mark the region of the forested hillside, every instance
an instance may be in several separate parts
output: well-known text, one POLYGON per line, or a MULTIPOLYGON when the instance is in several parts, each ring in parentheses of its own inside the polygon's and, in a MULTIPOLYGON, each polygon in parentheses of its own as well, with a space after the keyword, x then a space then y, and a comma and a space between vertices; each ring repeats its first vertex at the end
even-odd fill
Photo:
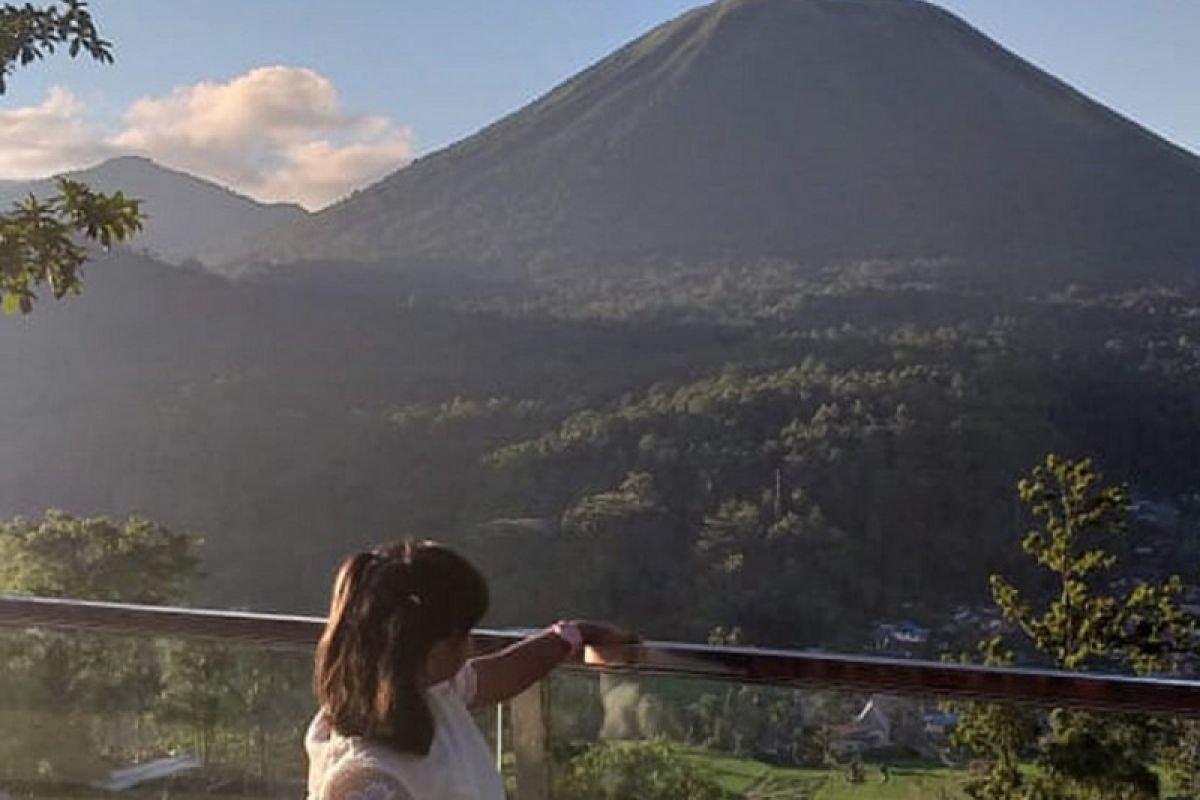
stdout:
POLYGON ((1200 297, 1183 287, 1105 295, 1079 286, 1041 297, 983 296, 866 264, 784 287, 777 275, 708 278, 703 290, 681 279, 631 303, 612 287, 479 285, 436 274, 395 275, 328 265, 235 283, 120 254, 92 265, 85 295, 27 319, 0 319, 0 412, 5 421, 0 511, 36 515, 51 505, 85 513, 140 513, 203 537, 206 578, 197 602, 318 611, 335 558, 350 547, 406 534, 446 537, 479 557, 496 583, 495 623, 531 623, 561 613, 603 613, 660 636, 703 638, 716 628, 740 628, 743 641, 859 646, 873 620, 902 613, 930 617, 983 597, 987 573, 1012 566, 1024 525, 1013 496, 1014 478, 1048 450, 1092 454, 1111 477, 1131 481, 1137 496, 1170 501, 1183 515, 1151 555, 1128 560, 1137 570, 1193 555, 1200 423, 1200 297))

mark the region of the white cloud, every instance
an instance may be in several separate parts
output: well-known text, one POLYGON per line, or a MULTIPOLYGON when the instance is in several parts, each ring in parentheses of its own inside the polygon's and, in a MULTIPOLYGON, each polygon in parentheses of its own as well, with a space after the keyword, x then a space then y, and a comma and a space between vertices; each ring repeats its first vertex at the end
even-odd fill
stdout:
POLYGON ((335 84, 312 69, 266 65, 224 82, 208 81, 177 87, 164 96, 140 98, 126 110, 117 134, 106 137, 87 121, 82 103, 67 90, 56 86, 42 104, 0 112, 0 178, 40 177, 68 169, 88 166, 118 153, 142 154, 166 165, 217 181, 260 200, 288 200, 316 209, 404 165, 414 157, 412 131, 383 116, 353 114, 342 110, 335 84))
POLYGON ((318 207, 343 196, 353 189, 364 185, 393 171, 412 159, 412 145, 410 136, 390 136, 382 138, 339 145, 323 140, 306 141, 287 147, 285 163, 265 176, 259 195, 271 198, 294 198, 303 203, 305 198, 311 198, 310 207, 318 207))
POLYGON ((41 104, 0 111, 0 179, 21 179, 38 178, 81 166, 88 166, 114 154, 99 132, 90 127, 85 118, 83 105, 68 89, 53 86, 41 104))
POLYGON ((270 66, 257 68, 226 82, 203 82, 176 88, 166 96, 138 99, 125 114, 125 127, 111 142, 126 152, 137 152, 174 167, 209 177, 262 200, 294 200, 313 208, 332 202, 353 189, 388 174, 413 158, 413 137, 409 130, 382 116, 348 114, 341 109, 336 88, 330 80, 308 68, 270 66))

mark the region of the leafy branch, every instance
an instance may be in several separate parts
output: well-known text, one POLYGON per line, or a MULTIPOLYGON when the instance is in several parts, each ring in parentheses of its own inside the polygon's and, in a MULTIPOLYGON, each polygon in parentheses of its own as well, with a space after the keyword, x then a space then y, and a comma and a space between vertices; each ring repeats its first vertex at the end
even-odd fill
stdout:
POLYGON ((72 58, 84 52, 100 63, 113 63, 111 43, 101 37, 85 0, 66 0, 41 8, 28 3, 23 5, 5 4, 0 7, 0 94, 6 92, 8 76, 19 66, 24 66, 53 54, 60 47, 64 47, 72 58))
MULTIPOLYGON (((35 289, 45 283, 56 298, 80 292, 82 267, 88 256, 86 242, 96 242, 105 247, 128 239, 141 229, 143 217, 139 202, 118 191, 112 194, 97 193, 81 182, 59 178, 56 194, 44 202, 31 195, 0 216, 0 306, 5 314, 30 313, 38 296, 35 289)), ((101 37, 85 0, 62 0, 45 6, 4 4, 0 9, 0 95, 6 91, 8 76, 20 67, 44 58, 63 46, 72 58, 84 52, 100 63, 112 63, 112 44, 101 37)))
POLYGON ((30 312, 37 298, 36 287, 45 283, 56 298, 79 293, 81 286, 82 266, 89 254, 85 241, 96 242, 106 248, 117 242, 126 241, 141 229, 143 217, 138 200, 126 197, 120 190, 110 195, 94 191, 81 182, 60 178, 57 182, 57 193, 43 202, 31 195, 15 204, 12 211, 0 215, 0 306, 6 314, 30 312))

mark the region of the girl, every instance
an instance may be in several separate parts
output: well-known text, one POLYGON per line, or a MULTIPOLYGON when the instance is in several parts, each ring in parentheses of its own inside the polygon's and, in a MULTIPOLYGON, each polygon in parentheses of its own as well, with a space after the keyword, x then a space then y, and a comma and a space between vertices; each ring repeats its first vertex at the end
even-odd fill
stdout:
POLYGON ((483 738, 467 708, 494 704, 517 695, 583 646, 628 643, 632 638, 606 626, 583 622, 563 622, 492 655, 468 659, 470 630, 481 620, 488 606, 487 582, 469 562, 444 546, 427 542, 405 542, 393 547, 355 554, 342 563, 334 583, 329 617, 317 649, 314 684, 320 709, 305 735, 310 764, 308 788, 309 800, 503 800, 505 791, 483 738))

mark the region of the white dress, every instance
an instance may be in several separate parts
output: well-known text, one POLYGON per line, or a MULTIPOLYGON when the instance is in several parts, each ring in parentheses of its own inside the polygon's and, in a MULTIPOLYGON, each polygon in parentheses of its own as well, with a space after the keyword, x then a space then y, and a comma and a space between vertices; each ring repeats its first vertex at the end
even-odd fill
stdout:
POLYGON ((428 689, 426 695, 434 724, 434 736, 428 756, 408 754, 356 737, 345 737, 335 731, 326 713, 320 710, 310 725, 304 741, 309 760, 308 800, 504 800, 505 795, 502 781, 494 766, 493 757, 478 727, 467 709, 476 694, 476 673, 469 661, 455 677, 428 689))

